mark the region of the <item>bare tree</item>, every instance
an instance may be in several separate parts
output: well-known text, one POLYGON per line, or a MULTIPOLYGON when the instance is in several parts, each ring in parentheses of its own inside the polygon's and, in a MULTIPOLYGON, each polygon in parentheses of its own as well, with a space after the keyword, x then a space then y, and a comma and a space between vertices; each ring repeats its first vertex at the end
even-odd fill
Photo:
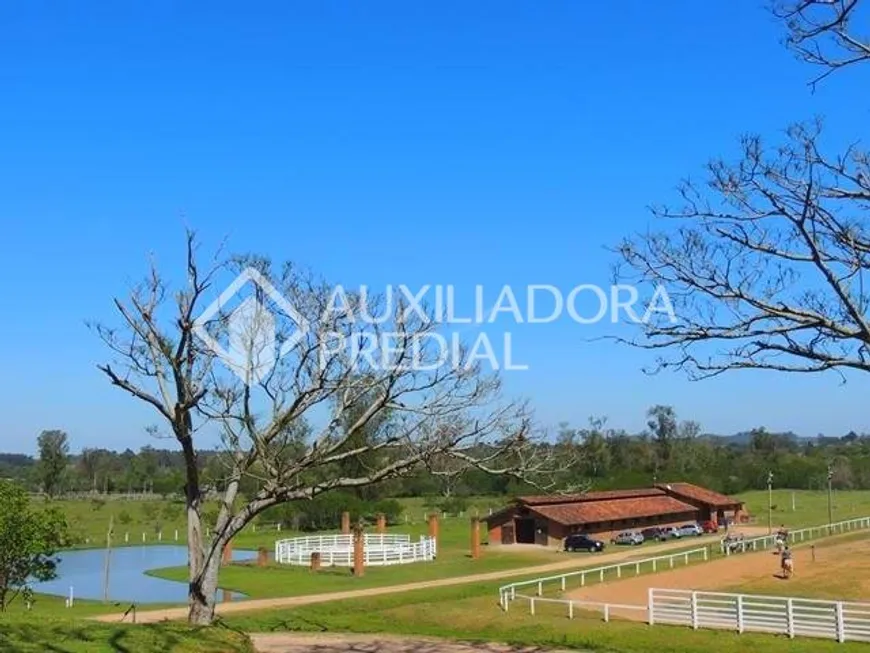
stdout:
POLYGON ((487 473, 512 476, 547 487, 558 464, 540 443, 526 404, 502 399, 498 376, 487 374, 465 351, 445 365, 433 335, 439 327, 430 315, 409 303, 337 291, 289 264, 275 274, 267 261, 250 257, 214 263, 205 271, 198 263, 195 235, 187 234, 186 282, 170 302, 167 284, 155 267, 127 299, 114 301, 122 321, 118 329, 97 325, 97 331, 115 355, 115 361, 99 367, 113 384, 154 408, 181 448, 185 459, 189 562, 189 621, 200 625, 212 622, 222 549, 260 512, 283 502, 307 500, 336 488, 358 488, 413 473, 433 460, 449 458, 487 473), (206 297, 221 274, 254 268, 281 294, 280 302, 260 285, 233 313, 220 309, 206 322, 207 335, 229 342, 230 370, 198 334, 206 297), (224 474, 219 509, 206 539, 196 442, 211 433, 222 441, 224 474), (357 320, 363 311, 386 317, 360 331, 357 320), (240 483, 254 479, 255 490, 241 495, 240 483), (376 423, 376 436, 355 437, 376 423), (342 464, 363 456, 365 467, 342 464))
POLYGON ((837 70, 846 66, 870 60, 870 4, 865 0, 774 0, 772 7, 773 14, 783 21, 787 30, 786 45, 796 53, 799 58, 820 68, 822 72, 810 81, 813 86, 837 70))
MULTIPOLYGON (((687 370, 691 378, 705 378, 730 370, 750 368, 792 372, 870 370, 870 320, 867 275, 870 270, 870 154, 856 142, 837 154, 828 153, 821 140, 822 121, 792 125, 782 143, 769 144, 757 134, 741 139, 742 155, 736 162, 714 161, 707 166, 708 180, 703 186, 687 180, 680 185, 681 206, 653 208, 654 215, 676 221, 676 228, 625 239, 618 248, 621 260, 617 274, 624 280, 666 287, 677 316, 677 323, 654 318, 644 326, 642 338, 622 341, 663 352, 653 370, 668 367, 687 370)), ((861 61, 870 61, 867 38, 861 38, 858 23, 863 20, 863 35, 867 33, 870 5, 865 0, 783 0, 774 3, 774 13, 783 19, 789 34, 788 42, 805 60, 833 71, 861 61)))

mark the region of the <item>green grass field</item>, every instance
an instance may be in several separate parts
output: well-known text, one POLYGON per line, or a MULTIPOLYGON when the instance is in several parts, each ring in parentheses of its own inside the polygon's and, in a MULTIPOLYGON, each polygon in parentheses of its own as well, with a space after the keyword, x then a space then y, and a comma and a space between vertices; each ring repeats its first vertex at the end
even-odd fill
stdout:
POLYGON ((742 635, 726 632, 683 629, 617 621, 605 623, 599 618, 578 618, 570 621, 562 610, 540 610, 535 617, 518 608, 503 613, 497 604, 497 583, 411 592, 361 601, 347 601, 314 605, 285 610, 234 616, 226 621, 231 627, 251 632, 302 631, 373 633, 388 633, 442 637, 461 640, 502 642, 515 645, 572 648, 607 653, 743 653, 748 650, 762 650, 766 653, 855 653, 866 650, 866 645, 757 635, 742 635))
MULTIPOLYGON (((828 523, 828 501, 826 492, 816 491, 774 489, 772 493, 772 523, 774 528, 778 528, 780 524, 793 528, 819 525, 828 523), (794 511, 792 500, 794 495, 794 511)), ((834 522, 860 517, 870 516, 870 491, 833 491, 832 496, 832 513, 834 522)), ((768 491, 751 491, 737 496, 744 501, 752 516, 756 518, 758 525, 766 526, 768 518, 768 491)))
POLYGON ((255 653, 247 636, 225 628, 191 628, 181 624, 138 625, 104 624, 77 619, 37 617, 6 613, 0 616, 0 650, 4 653, 244 653, 255 653))
MULTIPOLYGON (((529 645, 556 646, 615 653, 736 652, 751 648, 792 653, 859 650, 860 645, 729 633, 670 628, 615 621, 605 625, 599 618, 584 617, 569 621, 561 609, 542 607, 534 618, 517 608, 505 614, 497 606, 498 583, 480 583, 375 597, 362 601, 345 601, 234 616, 226 621, 232 630, 263 631, 299 630, 410 634, 529 645)), ((130 626, 85 622, 81 617, 107 611, 101 602, 78 602, 73 612, 66 611, 60 598, 39 596, 32 612, 24 615, 20 603, 0 617, 0 650, 14 653, 49 650, 64 653, 119 651, 146 653, 152 651, 225 653, 250 652, 249 643, 228 629, 191 630, 179 625, 130 626)), ((364 577, 356 580, 346 569, 325 569, 315 574, 303 568, 234 565, 221 571, 221 586, 257 596, 286 596, 390 585, 542 564, 565 558, 558 553, 542 551, 515 553, 484 549, 483 558, 476 561, 469 558, 469 524, 467 516, 442 519, 438 561, 390 568, 368 568, 364 577)), ((100 506, 83 501, 61 503, 65 512, 80 531, 104 536, 109 515, 115 513, 116 532, 143 532, 164 509, 165 502, 155 502, 155 508, 143 509, 144 502, 107 502, 100 506), (118 524, 121 509, 128 514, 127 524, 118 524)), ((794 528, 827 522, 827 495, 823 492, 796 491, 793 511, 791 491, 778 490, 773 493, 773 524, 794 528)), ((834 520, 870 515, 870 492, 836 492, 833 499, 834 520)), ((297 534, 262 530, 242 532, 235 543, 236 548, 274 547, 275 540, 297 534)), ((424 500, 407 501, 409 521, 390 530, 415 536, 426 532, 424 500)), ((751 492, 742 496, 758 525, 767 525, 767 492, 751 492)), ((819 577, 791 587, 821 594, 843 591, 829 579, 819 577)), ((485 499, 471 505, 483 516, 502 505, 502 501, 485 499)), ((160 523, 165 535, 177 526, 183 541, 183 523, 168 518, 160 523)), ((159 576, 182 579, 184 570, 157 570, 159 576)), ((764 587, 743 586, 732 591, 765 591, 764 587)))
MULTIPOLYGON (((362 579, 354 577, 349 567, 324 567, 318 572, 311 572, 307 567, 271 564, 263 569, 251 564, 235 564, 221 570, 221 587, 242 592, 254 598, 311 594, 377 587, 527 567, 565 559, 565 554, 546 549, 509 552, 485 547, 479 560, 470 558, 470 525, 466 519, 447 519, 440 525, 438 557, 435 561, 383 567, 368 566, 362 579)), ((173 580, 185 580, 186 568, 178 567, 151 571, 152 575, 173 580)), ((394 526, 390 531, 410 534, 414 538, 427 532, 425 525, 394 526)), ((237 546, 242 547, 249 540, 249 536, 240 538, 237 546)))
MULTIPOLYGON (((168 544, 176 543, 176 530, 179 544, 186 542, 186 525, 183 503, 155 498, 136 500, 109 499, 105 500, 57 500, 49 502, 40 501, 40 505, 59 507, 67 517, 71 533, 76 542, 76 547, 104 547, 110 520, 114 529, 113 546, 140 545, 144 542, 150 544, 158 543, 158 538, 162 532, 160 542, 168 544)), ((238 546, 256 548, 263 545, 271 550, 276 539, 293 536, 299 534, 286 529, 279 532, 275 523, 250 524, 238 537, 238 546)), ((423 498, 404 498, 399 500, 404 512, 396 529, 417 527, 415 532, 423 532, 427 515, 436 509, 427 506, 427 500, 423 498)), ((461 516, 453 514, 442 517, 442 522, 460 522, 467 525, 469 517, 476 515, 483 517, 505 505, 506 499, 498 497, 472 497, 467 499, 468 509, 461 516)))

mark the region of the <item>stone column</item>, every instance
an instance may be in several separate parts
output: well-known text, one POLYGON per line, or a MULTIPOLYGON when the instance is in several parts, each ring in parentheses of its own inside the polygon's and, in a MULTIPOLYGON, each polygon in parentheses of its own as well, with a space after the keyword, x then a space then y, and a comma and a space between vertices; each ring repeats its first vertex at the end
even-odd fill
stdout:
POLYGON ((351 530, 350 523, 350 512, 343 512, 341 519, 341 534, 350 534, 351 530))
POLYGON ((261 547, 258 549, 257 566, 261 567, 265 567, 268 565, 269 555, 269 551, 265 547, 261 547))
POLYGON ((480 558, 480 521, 479 517, 473 517, 471 520, 471 556, 474 560, 480 558))
POLYGON ((429 536, 435 539, 436 547, 438 542, 439 536, 439 532, 438 513, 430 513, 428 520, 428 524, 429 536))
POLYGON ((358 530, 354 535, 353 545, 353 549, 354 569, 353 567, 354 576, 361 577, 364 575, 364 539, 362 531, 358 530))
POLYGON ((386 518, 384 514, 378 514, 377 517, 376 532, 381 534, 386 532, 386 518))

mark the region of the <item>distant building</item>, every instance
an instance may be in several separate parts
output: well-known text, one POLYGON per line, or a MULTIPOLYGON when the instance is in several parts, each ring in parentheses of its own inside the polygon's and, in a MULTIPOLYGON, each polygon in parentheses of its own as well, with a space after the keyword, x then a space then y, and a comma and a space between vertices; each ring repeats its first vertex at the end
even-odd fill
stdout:
POLYGON ((726 518, 735 522, 745 507, 740 500, 688 483, 657 484, 649 488, 591 492, 575 495, 526 496, 517 498, 513 504, 491 515, 486 519, 490 544, 536 544, 545 546, 558 545, 569 533, 582 532, 610 538, 611 534, 630 529, 640 529, 652 526, 678 525, 693 522, 714 521, 721 524, 726 518))

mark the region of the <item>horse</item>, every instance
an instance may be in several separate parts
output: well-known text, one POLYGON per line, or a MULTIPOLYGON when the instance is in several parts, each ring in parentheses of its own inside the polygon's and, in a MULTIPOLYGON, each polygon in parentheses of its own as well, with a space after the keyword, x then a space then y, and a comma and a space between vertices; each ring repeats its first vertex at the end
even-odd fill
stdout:
POLYGON ((793 558, 789 557, 783 559, 781 564, 782 568, 782 573, 784 578, 789 578, 794 574, 794 569, 793 558))

